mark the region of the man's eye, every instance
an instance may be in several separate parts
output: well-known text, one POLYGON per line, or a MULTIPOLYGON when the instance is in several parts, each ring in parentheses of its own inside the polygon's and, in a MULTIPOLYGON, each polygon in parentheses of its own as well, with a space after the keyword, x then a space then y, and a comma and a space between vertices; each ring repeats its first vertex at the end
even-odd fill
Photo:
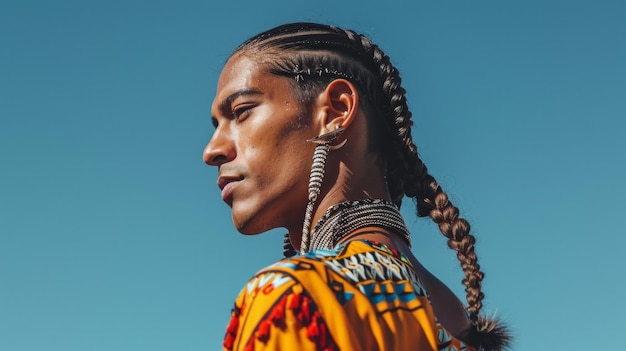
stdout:
POLYGON ((255 106, 251 105, 242 105, 233 109, 232 112, 233 117, 237 120, 247 117, 250 113, 252 109, 255 106))

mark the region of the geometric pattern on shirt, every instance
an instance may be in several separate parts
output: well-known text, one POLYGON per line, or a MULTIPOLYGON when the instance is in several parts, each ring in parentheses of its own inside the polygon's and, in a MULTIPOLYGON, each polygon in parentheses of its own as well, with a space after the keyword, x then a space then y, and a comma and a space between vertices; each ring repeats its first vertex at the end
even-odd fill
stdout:
MULTIPOLYGON (((341 251, 342 246, 334 250, 316 250, 306 257, 323 262, 326 267, 350 282, 360 290, 370 301, 379 314, 400 309, 412 311, 423 307, 422 303, 417 297, 427 297, 427 293, 420 283, 413 269, 403 262, 409 262, 396 251, 392 251, 387 247, 381 244, 368 242, 375 250, 347 255, 341 251)), ((337 299, 340 303, 344 304, 352 297, 344 295, 342 283, 336 282, 328 282, 329 287, 334 291, 337 299)), ((333 276, 329 273, 328 278, 333 276)))

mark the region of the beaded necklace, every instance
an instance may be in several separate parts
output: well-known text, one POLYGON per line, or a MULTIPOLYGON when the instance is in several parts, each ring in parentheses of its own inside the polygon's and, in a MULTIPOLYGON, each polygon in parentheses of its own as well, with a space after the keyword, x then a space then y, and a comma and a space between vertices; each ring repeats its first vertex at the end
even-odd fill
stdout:
POLYGON ((389 229, 401 236, 410 247, 411 245, 410 233, 397 207, 392 203, 379 199, 361 199, 363 200, 348 201, 337 204, 330 207, 317 223, 311 236, 309 250, 324 249, 331 249, 335 247, 339 241, 356 230, 367 227, 380 227, 389 229))

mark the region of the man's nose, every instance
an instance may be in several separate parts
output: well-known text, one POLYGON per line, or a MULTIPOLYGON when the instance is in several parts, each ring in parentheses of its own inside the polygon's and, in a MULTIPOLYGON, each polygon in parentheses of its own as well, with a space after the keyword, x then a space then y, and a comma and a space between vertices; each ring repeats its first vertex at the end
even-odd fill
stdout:
POLYGON ((216 166, 232 161, 236 156, 236 150, 233 141, 228 134, 218 128, 214 133, 211 139, 205 148, 203 154, 203 160, 207 165, 216 166))

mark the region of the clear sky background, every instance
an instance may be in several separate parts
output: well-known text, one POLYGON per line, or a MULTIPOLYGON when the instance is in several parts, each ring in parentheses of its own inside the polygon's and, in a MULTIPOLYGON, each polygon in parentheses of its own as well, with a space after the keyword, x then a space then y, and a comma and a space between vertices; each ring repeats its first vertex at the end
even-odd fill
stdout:
MULTIPOLYGON (((414 134, 424 160, 472 224, 485 277, 486 312, 500 315, 510 322, 516 336, 515 350, 576 350, 621 349, 626 322, 625 230, 623 225, 626 172, 626 7, 622 1, 230 1, 214 4, 210 1, 0 1, 0 351, 219 350, 234 298, 251 274, 281 257, 282 230, 244 238, 233 229, 228 207, 220 201, 215 170, 203 164, 201 153, 213 130, 209 112, 219 72, 229 53, 244 39, 270 27, 290 21, 315 21, 349 27, 368 35, 388 53, 401 72, 415 119, 414 134)), ((461 296, 461 269, 434 224, 412 216, 410 201, 402 208, 412 232, 417 257, 461 296)))

